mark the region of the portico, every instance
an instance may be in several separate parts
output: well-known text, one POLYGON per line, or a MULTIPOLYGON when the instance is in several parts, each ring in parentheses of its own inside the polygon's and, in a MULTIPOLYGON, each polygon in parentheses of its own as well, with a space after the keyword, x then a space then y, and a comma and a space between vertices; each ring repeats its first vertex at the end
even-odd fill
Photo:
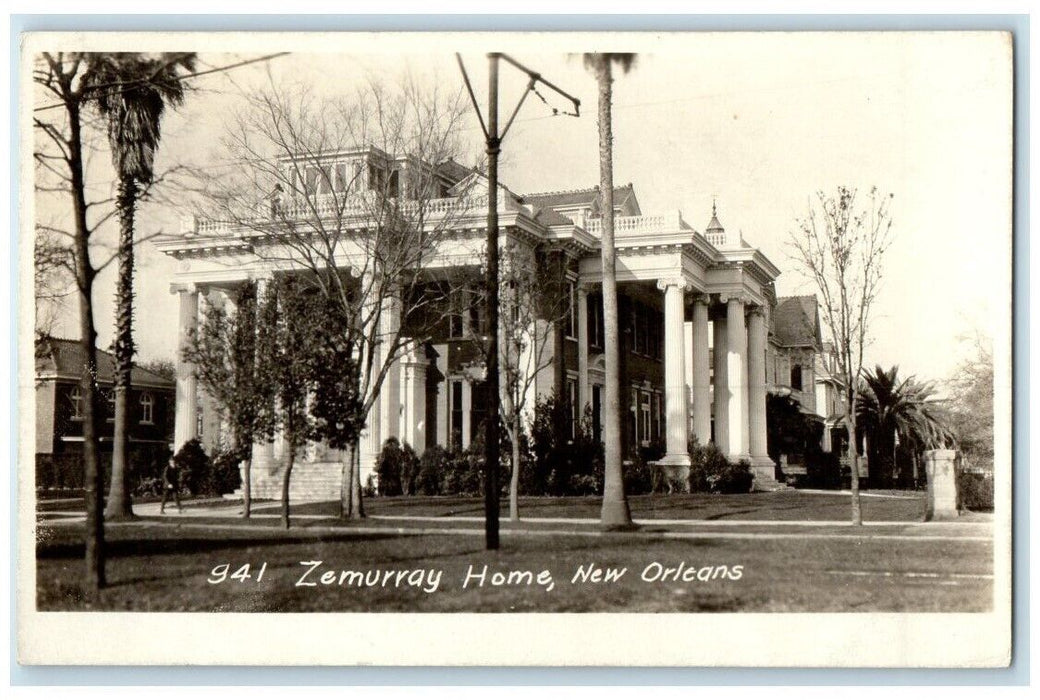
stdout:
MULTIPOLYGON (((681 477, 689 473, 691 437, 702 445, 712 441, 730 460, 750 463, 756 489, 778 488, 766 447, 766 394, 765 361, 770 310, 775 303, 773 283, 780 271, 759 251, 722 227, 714 213, 703 235, 687 224, 680 213, 647 217, 640 212, 630 185, 615 193, 615 237, 623 351, 620 394, 630 453, 662 444, 663 454, 656 462, 681 477)), ((574 404, 574 417, 591 407, 598 427, 604 386, 601 291, 600 225, 595 204, 598 189, 519 196, 502 187, 498 195, 502 238, 555 262, 544 269, 571 298, 571 312, 566 320, 536 319, 530 332, 542 340, 527 345, 524 353, 543 346, 553 359, 527 362, 537 375, 529 389, 535 397, 555 392, 574 404)), ((472 320, 468 310, 439 335, 410 338, 401 333, 407 311, 393 294, 382 301, 381 332, 388 339, 402 334, 399 352, 387 360, 386 377, 368 417, 361 444, 362 476, 370 474, 387 437, 408 442, 419 453, 434 444, 450 449, 466 448, 486 409, 481 361, 468 348, 472 320)), ((160 249, 182 262, 170 291, 179 295, 179 342, 182 347, 204 310, 208 297, 253 278, 261 285, 274 274, 291 274, 290 256, 268 249, 254 233, 248 243, 231 227, 193 220, 185 233, 160 242, 160 249)), ((469 265, 479 258, 487 193, 476 175, 458 185, 469 203, 455 224, 458 231, 425 263, 427 272, 469 265)), ((192 367, 178 357, 176 448, 199 433, 199 389, 192 367)), ((277 441, 254 445, 254 474, 276 478, 281 462, 277 441)), ((364 270, 363 259, 344 240, 342 265, 364 270)), ((433 211, 449 213, 462 202, 461 195, 434 201, 433 211)), ((337 460, 333 450, 314 450, 315 460, 337 460)))

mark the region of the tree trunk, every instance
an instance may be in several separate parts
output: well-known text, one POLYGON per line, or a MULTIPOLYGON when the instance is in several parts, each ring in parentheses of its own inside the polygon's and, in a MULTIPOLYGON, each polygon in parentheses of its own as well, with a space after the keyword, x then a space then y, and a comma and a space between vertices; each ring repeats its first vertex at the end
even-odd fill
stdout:
POLYGON ((858 457, 856 431, 856 422, 854 416, 855 407, 854 402, 845 422, 850 437, 848 444, 848 456, 850 467, 851 507, 852 525, 857 526, 862 526, 861 500, 860 496, 859 483, 858 457))
POLYGON ((510 494, 509 498, 510 518, 512 522, 519 522, 520 518, 519 511, 518 497, 520 462, 520 448, 519 444, 520 426, 519 413, 514 409, 512 419, 511 449, 512 471, 510 481, 510 494))
POLYGON ((614 244, 614 215, 612 205, 613 179, 612 175, 611 72, 609 55, 599 55, 597 60, 599 148, 600 154, 600 196, 602 223, 602 241, 601 245, 605 367, 604 482, 604 493, 601 514, 601 524, 606 527, 627 527, 632 525, 629 507, 624 490, 621 448, 621 410, 620 399, 616 265, 616 254, 614 244))
POLYGON ((247 520, 251 515, 251 477, 252 451, 250 447, 250 453, 244 461, 243 472, 243 510, 242 517, 247 520))
POLYGON ((137 183, 133 176, 121 176, 117 198, 120 223, 120 237, 118 251, 118 263, 115 358, 114 399, 115 407, 113 437, 112 469, 108 501, 105 513, 106 519, 119 521, 133 519, 129 488, 129 440, 131 380, 134 349, 132 331, 133 297, 133 255, 134 211, 138 192, 137 183))
POLYGON ((342 464, 341 494, 340 501, 340 518, 348 520, 360 519, 364 517, 363 505, 361 500, 360 477, 360 456, 359 443, 356 439, 346 447, 346 455, 342 464))
POLYGON ((84 414, 83 427, 84 494, 86 510, 85 537, 85 589, 94 595, 105 586, 105 554, 103 520, 103 479, 99 467, 97 429, 98 404, 97 378, 96 331, 93 318, 92 293, 96 272, 90 263, 83 171, 79 105, 68 101, 70 167, 75 227, 74 254, 79 301, 80 347, 87 361, 81 381, 84 414))
POLYGON ((281 503, 282 507, 281 520, 283 528, 287 530, 290 528, 290 518, 289 507, 290 503, 289 494, 291 473, 294 465, 295 455, 295 444, 290 442, 288 446, 288 457, 282 484, 281 503))

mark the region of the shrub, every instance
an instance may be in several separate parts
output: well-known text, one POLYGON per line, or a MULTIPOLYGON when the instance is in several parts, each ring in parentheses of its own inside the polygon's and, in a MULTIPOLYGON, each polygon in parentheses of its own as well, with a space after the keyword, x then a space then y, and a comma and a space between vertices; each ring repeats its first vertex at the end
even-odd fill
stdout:
POLYGON ((958 470, 956 475, 957 485, 957 495, 959 508, 974 511, 992 511, 994 507, 994 488, 992 474, 958 470))
POLYGON ((205 492, 211 495, 221 495, 231 493, 240 488, 242 484, 240 466, 242 455, 238 450, 221 450, 212 461, 211 477, 205 492))
POLYGON ((472 444, 466 450, 453 453, 448 460, 441 481, 441 492, 447 495, 472 496, 483 494, 484 464, 483 446, 478 444, 472 444))
POLYGON ((650 466, 642 459, 638 458, 630 461, 626 461, 623 467, 623 479, 625 495, 638 495, 651 493, 653 490, 653 472, 650 466))
POLYGON ((207 482, 210 478, 211 462, 198 439, 191 439, 183 445, 174 458, 175 464, 179 468, 181 477, 181 486, 187 489, 193 495, 197 495, 203 492, 207 482))
POLYGON ((414 485, 416 493, 429 496, 441 494, 443 477, 449 466, 450 456, 445 449, 438 445, 434 445, 425 450, 419 462, 419 466, 414 485))
POLYGON ((376 495, 375 474, 369 474, 363 487, 362 492, 363 497, 368 498, 375 497, 376 495))
POLYGON ((584 495, 589 491, 591 484, 595 484, 595 493, 601 493, 604 475, 603 445, 592 438, 591 421, 591 411, 587 410, 575 428, 573 438, 570 434, 571 415, 568 403, 554 394, 536 402, 530 441, 531 463, 525 470, 522 466, 520 491, 526 495, 551 495, 555 496, 584 495))
POLYGON ((690 492, 705 492, 731 494, 736 493, 748 493, 751 489, 753 478, 748 461, 732 464, 713 443, 702 446, 694 442, 690 447, 691 464, 690 475, 690 492))
POLYGON ((410 495, 413 491, 413 483, 418 470, 418 459, 413 449, 406 443, 402 444, 396 437, 390 437, 384 443, 377 462, 376 473, 378 477, 378 493, 382 496, 389 496, 410 495))

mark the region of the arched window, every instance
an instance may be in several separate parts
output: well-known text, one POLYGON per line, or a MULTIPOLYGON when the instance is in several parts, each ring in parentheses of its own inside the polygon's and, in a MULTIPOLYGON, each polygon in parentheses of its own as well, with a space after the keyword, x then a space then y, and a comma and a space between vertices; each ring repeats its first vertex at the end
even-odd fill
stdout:
POLYGON ((140 397, 141 412, 142 416, 140 422, 144 424, 153 424, 154 408, 154 396, 149 392, 143 392, 140 397))
POLYGON ((802 370, 801 366, 796 364, 792 366, 791 373, 791 380, 790 385, 795 390, 802 391, 802 370))
POLYGON ((81 387, 76 384, 69 393, 69 399, 72 405, 72 420, 83 420, 83 397, 81 387))

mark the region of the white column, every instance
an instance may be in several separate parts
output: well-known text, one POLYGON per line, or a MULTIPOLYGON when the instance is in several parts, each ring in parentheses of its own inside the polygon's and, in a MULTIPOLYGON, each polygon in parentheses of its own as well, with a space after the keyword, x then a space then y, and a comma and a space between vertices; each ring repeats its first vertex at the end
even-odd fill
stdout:
POLYGON ((693 431, 700 445, 707 445, 710 441, 711 419, 711 395, 709 357, 708 297, 702 294, 695 297, 693 301, 692 346, 692 381, 693 431))
MULTIPOLYGON (((200 416, 201 434, 200 439, 204 449, 212 458, 221 449, 220 438, 221 419, 219 406, 215 399, 206 391, 204 386, 197 386, 198 400, 200 416)), ((211 313, 215 305, 221 302, 214 299, 215 290, 209 286, 200 290, 199 297, 199 325, 204 324, 206 319, 211 313)))
POLYGON ((666 456, 659 462, 663 464, 688 467, 690 463, 688 448, 688 421, 684 367, 684 299, 687 283, 680 279, 658 280, 658 288, 665 291, 665 396, 666 418, 666 456))
POLYGON ((729 394, 728 411, 729 441, 728 457, 734 461, 749 459, 747 440, 748 433, 746 403, 746 361, 747 339, 744 312, 744 302, 741 297, 733 296, 726 301, 727 315, 727 374, 729 394))
POLYGON ((421 345, 414 345, 401 361, 405 379, 404 386, 404 414, 403 437, 420 456, 426 447, 426 374, 429 363, 421 345))
POLYGON ((748 317, 749 419, 749 447, 756 479, 768 483, 775 479, 774 465, 768 454, 767 443, 766 408, 766 376, 765 369, 766 327, 763 308, 757 307, 752 309, 748 317))
POLYGON ((444 344, 433 346, 437 356, 435 361, 437 370, 441 380, 438 386, 436 405, 436 444, 447 449, 449 441, 448 427, 450 414, 450 383, 447 378, 447 364, 448 346, 444 344))
POLYGON ((194 284, 186 284, 171 290, 179 293, 179 349, 176 360, 176 387, 174 453, 184 444, 197 436, 197 404, 198 398, 197 383, 194 364, 184 361, 183 352, 188 344, 190 334, 197 330, 198 320, 198 290, 194 284))
MULTIPOLYGON (((368 477, 374 473, 382 443, 381 419, 382 415, 382 391, 374 394, 371 405, 365 419, 365 428, 359 442, 359 461, 360 481, 363 488, 366 484, 368 477)), ((373 323, 374 300, 370 298, 376 288, 371 270, 365 270, 360 281, 360 293, 365 296, 362 302, 365 306, 363 314, 368 323, 373 323)), ((366 347, 361 350, 370 353, 372 372, 377 373, 382 365, 382 345, 379 341, 379 333, 371 333, 371 326, 364 328, 364 337, 375 342, 366 342, 366 347)), ((363 355, 359 360, 364 361, 363 355)))
POLYGON ((383 442, 390 437, 400 437, 400 387, 401 375, 400 350, 388 361, 388 354, 391 346, 400 335, 401 311, 401 300, 395 293, 390 293, 383 301, 384 307, 380 317, 382 345, 381 358, 383 363, 390 362, 380 391, 380 416, 381 437, 383 442))
POLYGON ((578 348, 578 412, 580 416, 584 414, 586 405, 590 403, 588 336, 588 289, 580 284, 577 289, 577 297, 578 311, 577 318, 578 330, 577 334, 578 348))
POLYGON ((715 446, 724 454, 729 454, 729 408, 730 390, 728 384, 728 343, 727 322, 725 318, 720 316, 713 321, 714 340, 714 355, 713 359, 714 371, 713 389, 714 395, 715 446))
MULTIPOLYGON (((274 450, 273 443, 268 441, 262 441, 253 443, 252 454, 251 477, 253 486, 257 486, 262 475, 270 473, 274 462, 274 450)), ((256 278, 256 295, 255 314, 258 322, 262 314, 262 306, 269 291, 271 279, 267 277, 256 278)), ((259 331, 259 325, 256 330, 259 331)))

